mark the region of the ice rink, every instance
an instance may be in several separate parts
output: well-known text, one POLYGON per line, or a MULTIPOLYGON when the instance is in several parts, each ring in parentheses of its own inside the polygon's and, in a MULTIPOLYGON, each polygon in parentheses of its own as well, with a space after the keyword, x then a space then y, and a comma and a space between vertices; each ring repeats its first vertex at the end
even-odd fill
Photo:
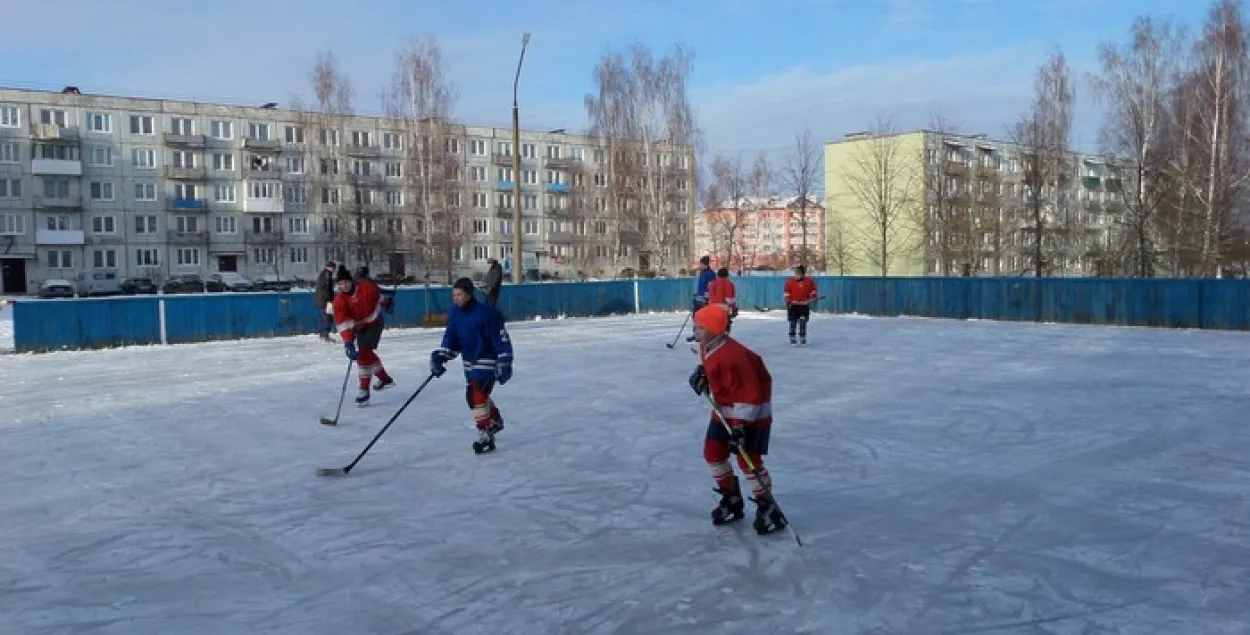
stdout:
POLYGON ((733 333, 765 356, 775 381, 771 467, 777 496, 805 543, 800 549, 788 532, 759 538, 748 525, 713 528, 708 515, 718 498, 701 453, 708 408, 685 384, 697 360, 684 342, 668 349, 683 316, 669 314, 511 324, 517 358, 514 380, 495 393, 507 424, 495 454, 476 456, 460 370, 434 380, 348 477, 317 478, 315 469, 347 465, 422 380, 440 331, 389 330, 379 352, 399 385, 359 410, 348 401, 338 428, 318 426, 317 417, 333 413, 346 363, 341 347, 306 337, 0 357, 0 633, 17 635, 595 634, 794 633, 900 635, 983 633, 1245 635, 1250 622, 1250 333, 817 316, 808 348, 789 347, 782 312, 743 312, 733 333))

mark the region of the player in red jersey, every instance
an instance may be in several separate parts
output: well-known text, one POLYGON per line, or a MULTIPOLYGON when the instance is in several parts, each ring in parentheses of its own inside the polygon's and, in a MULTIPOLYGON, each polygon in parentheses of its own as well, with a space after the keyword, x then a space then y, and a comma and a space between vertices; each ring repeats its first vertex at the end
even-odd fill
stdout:
POLYGON ((736 287, 729 277, 729 270, 723 267, 718 270, 716 279, 708 284, 708 304, 719 306, 725 310, 729 316, 729 322, 726 328, 725 333, 731 332, 732 321, 738 314, 736 299, 736 287))
POLYGON ((789 340, 792 345, 806 345, 807 323, 810 317, 810 304, 818 299, 818 292, 814 279, 805 276, 805 267, 800 265, 795 268, 795 275, 786 281, 784 287, 784 298, 787 311, 787 318, 789 326, 789 340), (798 338, 796 341, 796 325, 798 330, 798 338))
POLYGON ((345 267, 341 265, 334 279, 338 291, 333 302, 333 311, 336 328, 342 338, 346 356, 357 363, 360 389, 355 400, 358 405, 365 405, 370 400, 370 380, 375 376, 379 379, 373 390, 383 390, 393 385, 394 381, 385 370, 376 352, 384 326, 382 313, 384 309, 382 294, 377 285, 365 275, 355 280, 345 267))
POLYGON ((738 466, 744 473, 757 505, 754 525, 757 533, 764 535, 784 528, 788 524, 772 496, 772 485, 762 457, 768 453, 772 417, 771 404, 772 378, 761 357, 727 334, 728 313, 718 307, 708 305, 694 315, 696 337, 699 342, 702 362, 689 377, 690 387, 700 396, 709 392, 716 406, 705 435, 704 455, 722 498, 712 513, 713 523, 720 526, 744 518, 744 503, 738 480, 729 463, 730 452, 738 453, 738 466), (750 460, 750 464, 742 457, 743 452, 750 460))

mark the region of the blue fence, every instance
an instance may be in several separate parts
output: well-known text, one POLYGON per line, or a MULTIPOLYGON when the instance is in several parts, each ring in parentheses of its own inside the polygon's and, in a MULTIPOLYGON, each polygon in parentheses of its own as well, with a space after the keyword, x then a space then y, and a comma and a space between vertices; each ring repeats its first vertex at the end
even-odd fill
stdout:
MULTIPOLYGON (((1250 329, 1250 281, 1190 279, 855 278, 815 277, 822 297, 815 310, 883 316, 907 315, 940 318, 1054 322, 1209 329, 1250 329)), ((18 352, 309 334, 316 331, 320 314, 309 291, 282 293, 239 293, 19 301, 14 304, 14 344, 18 352)), ((498 307, 512 320, 564 316, 596 316, 649 311, 677 311, 689 308, 693 289, 692 279, 659 279, 504 286, 498 307)), ((400 288, 395 294, 395 312, 386 317, 388 326, 418 327, 427 313, 447 313, 451 301, 448 287, 400 288)), ((784 277, 734 277, 740 307, 782 308, 784 277)))

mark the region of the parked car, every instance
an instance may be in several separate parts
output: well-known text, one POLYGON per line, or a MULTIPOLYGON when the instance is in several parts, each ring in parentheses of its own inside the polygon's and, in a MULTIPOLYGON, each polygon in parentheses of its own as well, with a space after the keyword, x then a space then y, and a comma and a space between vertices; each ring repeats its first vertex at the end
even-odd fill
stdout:
POLYGON ((143 294, 156 294, 158 290, 157 285, 149 278, 137 277, 139 278, 127 278, 121 281, 119 285, 120 291, 124 294, 128 295, 143 294))
POLYGON ((205 290, 205 286, 202 280, 198 275, 192 274, 174 275, 166 280, 161 288, 163 293, 168 294, 203 293, 205 290))
POLYGON ((95 270, 88 272, 80 272, 76 277, 76 288, 79 296, 106 295, 115 295, 121 293, 120 279, 115 271, 101 270, 95 270))
POLYGON ((282 279, 279 275, 273 274, 264 274, 259 280, 254 283, 257 290, 268 291, 288 291, 292 290, 293 285, 291 281, 282 279))
POLYGON ((71 298, 75 296, 75 287, 70 281, 63 279, 48 279, 41 284, 37 293, 38 297, 43 298, 71 298))
POLYGON ((256 290, 256 285, 250 280, 235 272, 222 272, 210 275, 207 281, 205 281, 205 288, 207 292, 247 292, 256 290))

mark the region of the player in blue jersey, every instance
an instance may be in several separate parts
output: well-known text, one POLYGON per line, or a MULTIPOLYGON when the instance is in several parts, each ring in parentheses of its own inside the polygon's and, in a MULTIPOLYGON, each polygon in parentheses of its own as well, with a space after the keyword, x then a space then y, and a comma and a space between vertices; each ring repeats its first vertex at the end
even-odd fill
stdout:
MULTIPOLYGON (((709 284, 716 280, 717 275, 710 265, 710 258, 707 254, 700 258, 700 267, 697 274, 696 287, 692 304, 692 314, 696 312, 708 304, 708 290, 709 284)), ((692 342, 697 338, 693 334, 685 339, 688 342, 692 342)))
POLYGON ((473 414, 479 438, 473 445, 474 451, 479 454, 495 450, 495 434, 504 428, 503 419, 491 396, 495 384, 505 385, 512 376, 513 350, 502 314, 495 308, 474 299, 474 284, 467 278, 459 278, 453 285, 452 293, 454 306, 450 310, 440 347, 432 352, 430 358, 431 373, 437 378, 445 372, 445 364, 458 355, 462 357, 466 381, 466 401, 473 414))

